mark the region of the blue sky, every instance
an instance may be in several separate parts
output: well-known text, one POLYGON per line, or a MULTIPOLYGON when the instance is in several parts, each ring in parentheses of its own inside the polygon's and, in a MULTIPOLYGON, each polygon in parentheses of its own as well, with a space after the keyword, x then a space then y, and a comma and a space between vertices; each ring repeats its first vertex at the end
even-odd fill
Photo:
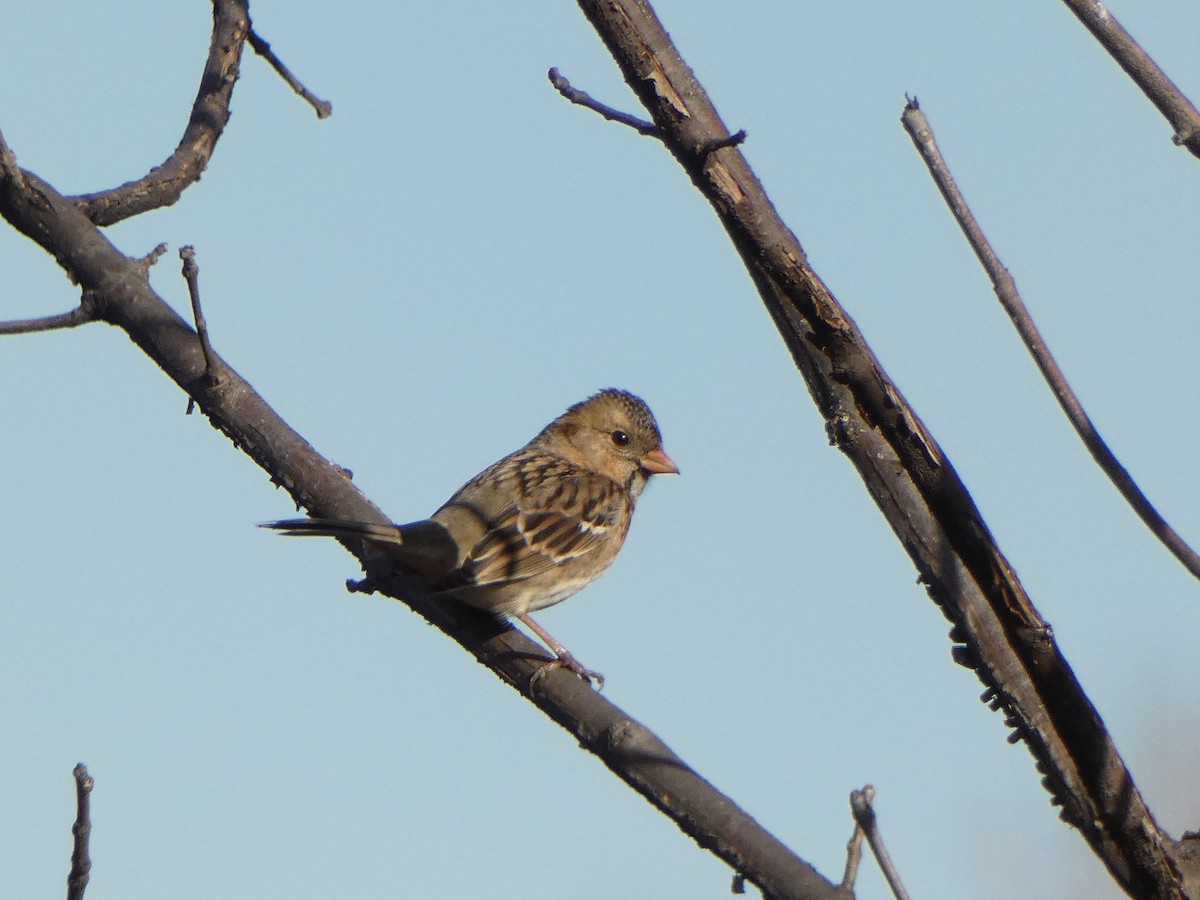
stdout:
MULTIPOLYGON (((684 475, 648 488, 621 559, 601 582, 540 618, 582 661, 607 676, 606 693, 828 877, 841 875, 851 790, 872 782, 892 853, 915 897, 1118 897, 1081 838, 1058 821, 1027 753, 978 699, 982 685, 950 660, 947 626, 845 459, 828 446, 820 418, 716 219, 662 146, 562 101, 545 80, 551 65, 603 101, 638 112, 611 59, 573 4, 380 4, 337 19, 315 2, 254 3, 256 28, 335 113, 323 123, 258 59, 247 52, 229 126, 203 179, 175 206, 108 229, 129 256, 169 243, 152 283, 182 313, 188 302, 175 251, 196 245, 207 321, 217 350, 293 425, 400 522, 426 516, 481 467, 521 444, 569 404, 608 384, 645 396, 684 475)), ((287 497, 199 416, 185 417, 186 398, 116 329, 98 326, 0 341, 0 705, 9 738, 0 743, 0 878, 11 897, 61 897, 75 803, 70 768, 82 759, 95 775, 92 900, 109 897, 550 896, 725 897, 730 875, 526 702, 401 605, 343 591, 356 565, 334 542, 289 542, 253 526, 294 512, 287 497)), ((730 127, 748 130, 744 152, 816 267, 949 455, 1091 696, 1159 821, 1176 836, 1200 820, 1194 761, 1200 725, 1197 588, 1093 467, 1015 336, 898 122, 906 92, 919 96, 959 182, 1099 429, 1168 520, 1199 542, 1194 405, 1200 313, 1192 271, 1200 190, 1195 159, 1171 145, 1168 126, 1061 4, 655 2, 654 6, 730 127)), ((13 5, 0 32, 0 128, 22 163, 68 193, 108 187, 144 174, 178 143, 208 44, 209 6, 144 2, 13 5)), ((69 310, 78 295, 42 250, 10 230, 0 236, 0 317, 19 318, 69 310)), ((1200 96, 1195 4, 1110 7, 1185 92, 1200 96)), ((858 896, 887 896, 868 861, 858 896)))

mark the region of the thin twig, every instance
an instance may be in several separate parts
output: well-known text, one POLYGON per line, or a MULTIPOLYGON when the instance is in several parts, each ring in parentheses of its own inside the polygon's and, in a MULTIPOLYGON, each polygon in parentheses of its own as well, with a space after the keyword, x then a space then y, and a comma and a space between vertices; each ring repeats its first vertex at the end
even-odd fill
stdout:
POLYGON ((248 41, 253 50, 270 64, 295 92, 313 107, 319 119, 323 119, 331 115, 332 111, 331 103, 316 97, 300 82, 272 50, 269 43, 259 36, 251 26, 249 32, 248 41))
POLYGON ((196 262, 194 248, 190 245, 179 248, 179 256, 183 262, 182 274, 187 282, 196 330, 205 360, 206 366, 205 375, 215 383, 217 377, 214 362, 216 355, 210 341, 205 318, 202 311, 198 281, 199 268, 196 262))
POLYGON ((1181 91, 1120 24, 1100 0, 1064 0, 1065 4, 1079 19, 1166 118, 1175 131, 1174 142, 1185 147, 1195 156, 1200 157, 1200 113, 1181 91))
POLYGON ((552 85, 568 101, 592 110, 607 119, 630 127, 643 135, 662 139, 659 129, 652 123, 599 102, 586 93, 573 87, 565 76, 561 75, 557 68, 553 67, 548 72, 548 77, 552 85))
POLYGON ((140 269, 148 276, 149 271, 166 252, 168 248, 166 243, 160 243, 144 256, 137 260, 140 269))
POLYGON ((740 146, 747 138, 747 133, 743 128, 736 132, 724 138, 719 139, 710 143, 706 148, 706 152, 711 153, 724 148, 740 146))
POLYGON ((862 857, 862 844, 864 836, 863 829, 856 823, 851 837, 847 843, 847 858, 843 877, 840 888, 852 895, 862 857))
POLYGON ((89 853, 89 842, 91 829, 90 814, 90 796, 94 783, 83 763, 78 763, 72 772, 76 782, 77 804, 77 815, 72 831, 74 837, 70 871, 68 878, 68 891, 67 900, 82 900, 90 876, 91 864, 89 853))
POLYGON ((93 321, 95 317, 91 309, 82 305, 68 312, 44 317, 30 319, 0 322, 0 335, 13 334, 23 334, 75 327, 93 321))
POLYGON ((898 873, 886 849, 872 804, 875 794, 873 786, 867 785, 861 790, 852 791, 850 799, 852 812, 858 827, 862 830, 893 893, 897 900, 908 900, 908 895, 902 883, 898 873))
MULTIPOLYGON (((187 282, 196 331, 205 361, 205 369, 204 376, 210 386, 215 386, 219 381, 214 363, 216 355, 211 344, 204 315, 202 309, 198 281, 199 268, 195 260, 195 252, 193 247, 189 245, 180 248, 179 255, 183 262, 182 274, 187 282)), ((195 397, 189 395, 185 416, 194 413, 196 405, 195 397)))
POLYGON ((998 298, 1072 425, 1099 466, 1150 530, 1194 577, 1200 578, 1200 557, 1161 516, 1103 440, 1068 383, 1022 301, 1012 276, 999 260, 970 210, 938 148, 930 124, 913 97, 906 104, 901 121, 917 148, 956 220, 990 279, 998 298))

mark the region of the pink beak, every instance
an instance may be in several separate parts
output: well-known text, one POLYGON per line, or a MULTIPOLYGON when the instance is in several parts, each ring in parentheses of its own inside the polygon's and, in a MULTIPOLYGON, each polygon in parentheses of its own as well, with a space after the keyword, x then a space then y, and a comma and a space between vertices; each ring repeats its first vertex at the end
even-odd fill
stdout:
POLYGON ((679 468, 661 448, 656 448, 645 454, 640 460, 640 464, 643 469, 653 474, 679 474, 679 468))

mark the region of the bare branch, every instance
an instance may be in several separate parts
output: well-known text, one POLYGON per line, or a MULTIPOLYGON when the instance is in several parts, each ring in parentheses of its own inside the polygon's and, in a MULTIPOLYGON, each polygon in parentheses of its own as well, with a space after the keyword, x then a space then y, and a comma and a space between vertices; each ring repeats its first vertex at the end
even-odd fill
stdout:
POLYGON ((67 900, 82 900, 86 888, 90 878, 91 862, 89 854, 89 845, 91 829, 90 814, 90 796, 94 783, 83 763, 78 763, 73 771, 76 787, 77 813, 76 820, 72 828, 73 838, 73 849, 69 874, 67 900))
POLYGON ((742 129, 726 137, 717 139, 710 144, 706 150, 710 153, 715 152, 721 149, 740 146, 747 139, 747 132, 742 129))
POLYGON ((166 243, 160 243, 137 261, 143 272, 148 273, 150 268, 154 266, 161 257, 166 253, 167 249, 166 243))
POLYGON ((43 317, 30 319, 0 322, 0 335, 32 333, 59 329, 72 328, 93 321, 94 315, 84 302, 78 307, 65 313, 43 317))
POLYGON ((248 39, 253 50, 268 62, 293 90, 313 107, 319 119, 324 119, 331 115, 332 107, 331 103, 316 97, 300 82, 272 50, 270 44, 259 36, 251 26, 248 39))
POLYGON ((852 791, 850 799, 851 809, 858 828, 866 838, 894 895, 897 900, 908 900, 909 896, 886 849, 873 806, 875 791, 872 785, 867 785, 861 790, 852 791))
POLYGON ((730 132, 645 0, 578 0, 663 136, 666 145, 713 208, 734 243, 824 417, 829 438, 849 457, 906 551, 910 554, 930 595, 952 623, 953 656, 975 670, 1035 756, 1045 784, 1124 890, 1138 897, 1170 897, 1178 895, 1179 864, 1173 843, 1158 827, 1096 712, 1057 646, 1052 631, 1034 607, 946 455, 884 371, 850 317, 808 265, 799 242, 783 221, 737 148, 714 154, 707 149, 730 132))
POLYGON ((643 135, 661 139, 661 135, 655 125, 599 102, 583 91, 574 88, 558 69, 552 67, 548 72, 548 77, 551 83, 562 96, 571 102, 596 112, 606 119, 628 126, 643 135))
MULTIPOLYGON (((344 474, 285 423, 257 392, 215 353, 207 361, 195 332, 150 288, 144 267, 120 253, 76 206, 32 173, 22 170, 17 177, 0 173, 0 215, 52 254, 73 280, 95 294, 100 317, 122 329, 164 372, 185 390, 212 422, 295 498, 297 504, 317 517, 384 523, 390 521, 344 474), (222 373, 216 386, 205 374, 211 366, 222 373)), ((352 542, 368 574, 368 585, 406 603, 518 690, 692 838, 760 886, 772 900, 835 897, 837 889, 671 751, 655 734, 564 670, 552 670, 539 680, 536 694, 525 692, 534 674, 547 662, 543 650, 519 631, 463 604, 432 600, 420 584, 399 574, 372 551, 352 542)))
POLYGON ((994 291, 1068 419, 1099 466, 1150 530, 1194 577, 1200 578, 1200 557, 1157 511, 1104 441, 1059 367, 1022 300, 1012 276, 999 260, 961 193, 938 147, 927 118, 914 97, 907 102, 901 120, 922 157, 953 215, 993 284, 994 291))
POLYGON ((178 253, 182 261, 182 274, 187 282, 196 330, 205 362, 205 375, 216 385, 218 377, 214 364, 216 356, 210 341, 206 322, 201 305, 198 280, 199 268, 195 258, 195 252, 193 246, 183 246, 178 253))
POLYGON ((312 95, 295 77, 271 50, 269 44, 251 30, 247 0, 213 0, 213 28, 209 51, 187 126, 178 146, 168 159, 141 178, 115 188, 71 198, 90 220, 103 227, 147 211, 175 203, 186 188, 197 181, 207 165, 229 119, 229 105, 238 76, 242 50, 246 40, 315 109, 319 119, 331 114, 331 104, 312 95))
POLYGON ((842 881, 840 885, 842 890, 852 895, 856 881, 862 857, 862 844, 864 836, 863 829, 856 823, 851 837, 847 843, 847 858, 842 881))
POLYGON ((141 213, 175 203, 186 188, 197 181, 207 165, 229 118, 229 105, 238 74, 242 50, 249 29, 248 0, 213 0, 213 28, 209 52, 187 126, 178 146, 168 159, 141 178, 112 189, 70 198, 86 216, 98 225, 107 226, 141 213))
POLYGON ((1065 5, 1072 11, 1165 117, 1175 131, 1174 142, 1187 148, 1194 155, 1200 158, 1200 114, 1189 100, 1120 24, 1100 0, 1064 0, 1065 5))

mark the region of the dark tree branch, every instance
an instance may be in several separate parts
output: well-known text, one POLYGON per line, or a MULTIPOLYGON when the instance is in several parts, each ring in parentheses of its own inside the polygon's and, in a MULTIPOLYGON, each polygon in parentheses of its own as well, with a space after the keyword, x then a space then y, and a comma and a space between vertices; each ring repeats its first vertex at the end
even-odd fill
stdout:
POLYGON ((242 49, 249 30, 248 0, 213 0, 213 29, 209 52, 187 126, 178 147, 165 162, 141 178, 112 189, 70 198, 86 216, 98 225, 107 226, 141 213, 175 203, 186 188, 197 181, 207 165, 229 118, 229 104, 238 75, 242 49))
POLYGON ((1175 131, 1174 142, 1187 148, 1194 155, 1200 158, 1200 114, 1188 99, 1112 15, 1100 0, 1064 0, 1065 4, 1102 45, 1163 115, 1175 131))
MULTIPOLYGON (((84 291, 79 307, 65 313, 28 319, 0 322, 0 335, 11 334, 23 334, 74 327, 95 320, 95 311, 88 292, 84 291)), ((49 199, 39 194, 34 186, 28 182, 18 164, 14 153, 0 133, 0 177, 25 192, 31 203, 40 203, 47 208, 50 204, 49 199)))
POLYGON ((732 134, 714 141, 706 148, 706 152, 712 153, 722 149, 740 146, 747 139, 747 132, 743 129, 732 134))
POLYGON ((253 50, 260 56, 267 61, 294 91, 313 107, 319 119, 324 119, 331 115, 332 109, 331 103, 316 97, 301 83, 273 51, 269 43, 260 37, 251 27, 248 37, 249 42, 253 50))
POLYGON ((1200 557, 1166 521, 1151 503, 1103 439, 1070 386, 1026 308, 1011 275, 998 258, 961 193, 938 147, 927 118, 914 98, 906 104, 901 120, 956 220, 992 283, 996 295, 1070 422, 1099 466, 1150 530, 1194 577, 1200 578, 1200 557))
POLYGON ((592 110, 608 120, 628 126, 643 135, 662 139, 657 127, 653 124, 599 102, 586 93, 573 87, 567 78, 560 73, 558 69, 552 67, 548 72, 549 81, 563 97, 573 103, 592 110))
POLYGON ((21 334, 76 327, 94 320, 94 315, 89 309, 85 301, 78 307, 65 313, 30 319, 0 322, 0 335, 21 334))
POLYGON ((187 187, 199 180, 210 159, 229 119, 229 105, 239 72, 242 50, 247 40, 298 94, 313 106, 319 119, 331 115, 331 104, 312 95, 272 51, 269 44, 251 30, 247 0, 213 0, 213 28, 209 51, 189 119, 180 143, 168 159, 141 178, 113 189, 72 197, 86 216, 98 225, 107 226, 144 212, 175 203, 187 187))
POLYGON ((849 457, 917 568, 930 595, 952 623, 953 658, 975 669, 1008 723, 1029 746, 1065 819, 1080 830, 1123 888, 1136 897, 1178 897, 1181 862, 1173 842, 1158 828, 1097 714, 986 525, 949 460, 879 364, 854 323, 810 267, 795 236, 782 221, 753 172, 735 147, 716 154, 707 151, 729 133, 705 92, 644 0, 578 0, 662 135, 665 144, 710 203, 733 241, 824 417, 831 440, 849 457))
POLYGON ((78 763, 73 771, 76 786, 77 816, 72 828, 73 840, 73 848, 69 875, 67 900, 82 900, 90 877, 91 863, 89 852, 89 845, 91 829, 90 814, 90 796, 94 783, 83 763, 78 763))
MULTIPOLYGON (((717 211, 747 266, 826 420, 830 437, 851 458, 918 567, 931 595, 954 624, 955 657, 975 668, 1047 773, 1047 784, 1126 890, 1141 896, 1173 896, 1176 857, 1149 814, 1094 711, 944 455, 875 360, 856 328, 805 261, 800 244, 779 219, 706 96, 643 0, 579 0, 653 118, 653 127, 717 211)), ((198 176, 225 124, 241 46, 250 29, 243 2, 214 0, 214 52, 220 31, 233 43, 220 49, 223 67, 208 65, 193 115, 207 96, 219 121, 188 152, 202 161, 168 201, 156 196, 166 181, 156 177, 96 197, 68 200, 36 176, 13 166, 0 165, 0 215, 47 250, 95 302, 96 316, 119 327, 192 398, 212 422, 314 516, 381 522, 388 520, 335 466, 316 452, 218 355, 206 360, 196 333, 151 290, 144 267, 120 253, 92 223, 107 223, 171 202, 198 176), (215 367, 223 374, 216 385, 206 374, 215 367)), ((649 731, 565 672, 552 671, 530 699, 685 831, 775 898, 843 895, 684 764, 649 731)), ((374 583, 407 603, 522 692, 547 658, 539 647, 513 629, 459 604, 431 601, 418 584, 381 568, 379 560, 356 548, 374 583)))
MULTIPOLYGON (((195 332, 150 288, 145 267, 121 254, 76 206, 31 172, 0 173, 0 215, 54 256, 72 280, 94 295, 98 317, 123 329, 140 348, 192 398, 209 420, 293 496, 298 505, 318 517, 386 523, 390 520, 357 489, 342 470, 324 458, 281 419, 262 397, 215 353, 207 361, 195 332), (206 375, 210 366, 221 374, 216 384, 206 375)), ((518 631, 462 604, 431 600, 420 585, 383 567, 379 558, 354 541, 372 587, 406 603, 521 692, 696 841, 760 885, 769 898, 839 897, 835 888, 681 760, 649 730, 565 671, 555 669, 539 680, 535 696, 527 692, 532 676, 549 660, 542 649, 518 631)))

